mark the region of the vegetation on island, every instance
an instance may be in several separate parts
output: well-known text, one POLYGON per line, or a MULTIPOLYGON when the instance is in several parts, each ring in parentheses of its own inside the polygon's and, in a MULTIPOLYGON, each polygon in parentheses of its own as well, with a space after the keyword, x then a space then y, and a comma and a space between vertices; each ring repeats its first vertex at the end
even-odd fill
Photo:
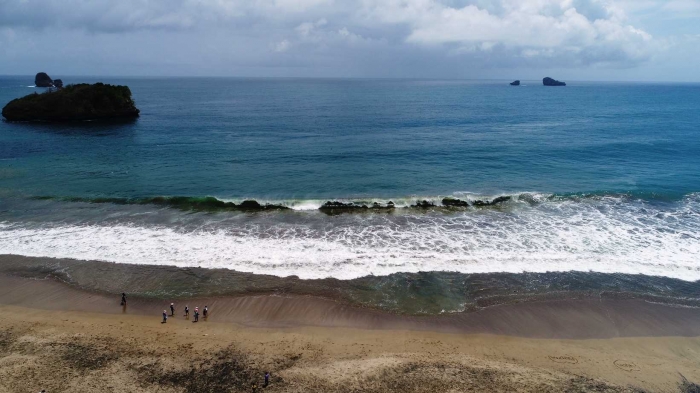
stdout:
POLYGON ((2 116, 9 121, 45 121, 49 122, 94 120, 109 119, 128 119, 138 117, 140 111, 136 107, 131 95, 130 89, 126 86, 122 86, 98 83, 94 84, 76 84, 57 89, 52 89, 42 94, 34 93, 11 101, 2 109, 2 116))

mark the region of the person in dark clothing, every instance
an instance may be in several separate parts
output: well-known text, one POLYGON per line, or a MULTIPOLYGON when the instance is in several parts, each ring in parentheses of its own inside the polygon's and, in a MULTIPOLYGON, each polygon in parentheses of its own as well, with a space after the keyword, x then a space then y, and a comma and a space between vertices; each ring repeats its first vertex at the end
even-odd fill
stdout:
POLYGON ((121 305, 124 306, 125 306, 127 302, 126 298, 126 294, 124 293, 122 293, 121 305))
POLYGON ((269 372, 265 372, 264 380, 264 384, 263 387, 267 387, 269 384, 270 373, 269 372))
POLYGON ((162 323, 166 323, 167 321, 167 314, 166 310, 163 310, 162 317, 163 315, 163 319, 162 323))
POLYGON ((174 309, 175 311, 174 303, 171 303, 170 307, 171 311, 171 316, 174 316, 174 309))
POLYGON ((189 307, 187 306, 185 306, 185 315, 183 315, 187 318, 185 319, 189 319, 189 307))
POLYGON ((208 315, 208 308, 206 305, 203 310, 203 315, 204 319, 207 319, 208 315))

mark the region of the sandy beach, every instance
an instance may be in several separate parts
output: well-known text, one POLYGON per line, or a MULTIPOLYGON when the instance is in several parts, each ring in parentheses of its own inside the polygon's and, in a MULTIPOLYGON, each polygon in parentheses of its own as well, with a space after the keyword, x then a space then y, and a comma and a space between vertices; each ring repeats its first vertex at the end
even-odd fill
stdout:
POLYGON ((659 305, 639 300, 577 300, 533 302, 492 307, 478 312, 429 317, 404 316, 352 307, 319 297, 267 295, 181 299, 176 302, 176 314, 162 325, 160 312, 171 303, 165 299, 131 297, 126 308, 119 305, 119 297, 78 289, 53 279, 31 279, 7 275, 0 276, 0 392, 30 392, 45 389, 49 392, 249 392, 253 381, 262 386, 265 370, 271 373, 271 385, 257 391, 284 392, 466 392, 470 391, 573 392, 599 391, 608 392, 667 392, 690 391, 692 381, 700 381, 700 314, 694 308, 659 305), (185 303, 191 308, 209 306, 210 318, 196 323, 182 315, 185 303))
POLYGON ((700 50, 700 0, 178 0, 0 0, 0 393, 513 393, 700 393, 700 50))

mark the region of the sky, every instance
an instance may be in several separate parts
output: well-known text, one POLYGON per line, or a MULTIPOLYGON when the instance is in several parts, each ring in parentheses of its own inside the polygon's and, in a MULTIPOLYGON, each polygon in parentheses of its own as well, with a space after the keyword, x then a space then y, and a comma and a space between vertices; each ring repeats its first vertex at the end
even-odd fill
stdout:
POLYGON ((0 75, 32 75, 42 70, 57 78, 66 75, 139 76, 337 77, 475 79, 511 79, 536 80, 548 75, 563 80, 700 82, 700 0, 201 0, 0 0, 0 75))

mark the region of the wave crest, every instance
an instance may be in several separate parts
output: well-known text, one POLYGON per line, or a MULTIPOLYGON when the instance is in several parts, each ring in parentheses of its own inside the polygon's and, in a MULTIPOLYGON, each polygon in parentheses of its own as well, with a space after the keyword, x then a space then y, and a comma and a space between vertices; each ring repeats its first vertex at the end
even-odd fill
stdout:
MULTIPOLYGON (((529 192, 508 194, 484 195, 469 193, 455 193, 449 196, 384 198, 330 199, 315 199, 301 200, 297 199, 260 201, 252 199, 238 200, 228 200, 210 196, 201 197, 183 196, 163 196, 136 198, 104 197, 68 197, 46 196, 35 197, 32 199, 101 204, 132 205, 153 205, 195 211, 249 211, 294 210, 302 211, 317 210, 330 214, 379 211, 389 211, 395 209, 418 209, 457 210, 465 208, 479 208, 521 203, 532 205, 556 201, 615 200, 620 201, 639 200, 670 200, 666 197, 651 194, 609 193, 586 193, 552 194, 529 192)), ((700 194, 688 194, 685 199, 698 199, 700 194)))
MULTIPOLYGON (((306 278, 334 277, 344 279, 401 272, 450 271, 465 273, 574 271, 638 274, 672 277, 692 281, 700 279, 700 197, 692 195, 671 204, 652 204, 642 200, 609 196, 583 198, 541 198, 532 203, 513 198, 495 206, 484 208, 465 207, 447 214, 437 208, 428 210, 406 209, 404 214, 349 214, 330 218, 323 214, 253 214, 216 216, 180 213, 169 209, 143 215, 143 209, 125 209, 119 206, 95 210, 91 219, 77 218, 72 222, 63 217, 50 222, 6 221, 0 225, 0 253, 37 256, 100 260, 127 263, 225 268, 246 272, 306 278), (111 211, 119 212, 111 222, 107 217, 111 211)), ((82 214, 93 209, 76 208, 82 214)))

